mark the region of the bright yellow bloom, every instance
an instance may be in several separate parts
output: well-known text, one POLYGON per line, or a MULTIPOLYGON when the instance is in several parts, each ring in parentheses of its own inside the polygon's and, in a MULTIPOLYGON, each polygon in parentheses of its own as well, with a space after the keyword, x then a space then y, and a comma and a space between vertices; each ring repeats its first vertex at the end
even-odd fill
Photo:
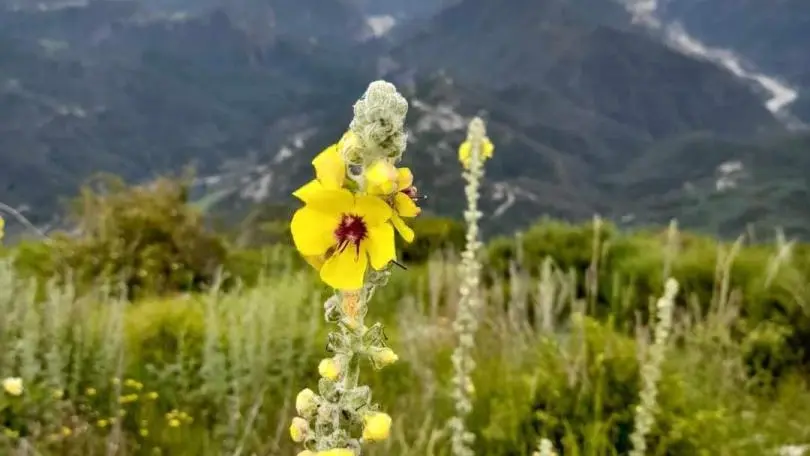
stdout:
POLYGON ((330 358, 326 358, 319 363, 318 370, 321 376, 330 380, 333 380, 337 379, 340 373, 340 366, 334 359, 330 358))
POLYGON ((316 456, 355 456, 355 452, 353 450, 342 448, 338 449, 332 449, 324 451, 319 451, 316 456))
POLYGON ((387 160, 379 160, 367 169, 365 173, 366 188, 366 192, 373 195, 388 195, 397 190, 398 176, 397 168, 387 160))
POLYGON ((307 416, 313 413, 318 405, 316 400, 317 396, 311 389, 307 388, 301 391, 300 391, 296 398, 296 409, 300 415, 307 416))
POLYGON ((347 190, 322 190, 308 194, 306 205, 294 214, 291 223, 292 236, 296 247, 304 257, 316 257, 323 256, 325 260, 319 269, 321 279, 330 286, 337 289, 354 290, 362 287, 366 270, 369 264, 375 269, 380 270, 395 258, 395 250, 393 229, 388 222, 392 216, 392 209, 380 198, 364 195, 355 195, 347 190))
MULTIPOLYGON (((469 169, 471 164, 471 155, 472 153, 470 141, 464 141, 460 146, 458 155, 460 161, 465 168, 469 169)), ((482 153, 480 157, 482 163, 493 156, 494 146, 488 138, 484 138, 483 143, 482 153)))
POLYGON ((403 239, 409 243, 413 241, 415 235, 412 229, 406 225, 402 218, 413 218, 420 214, 421 210, 416 204, 417 191, 413 184, 413 175, 409 168, 399 168, 397 171, 397 191, 393 197, 393 206, 394 212, 392 216, 392 224, 403 239))
POLYGON ((66 437, 68 437, 72 435, 73 431, 68 427, 63 426, 61 429, 61 434, 66 437))
POLYGON ((0 216, 0 240, 2 240, 4 236, 5 221, 3 217, 0 216))
POLYGON ((289 429, 291 437, 294 442, 303 442, 306 438, 307 433, 309 429, 309 423, 304 419, 299 417, 295 417, 292 421, 291 425, 289 429))
POLYGON ((97 390, 94 388, 91 387, 86 389, 86 394, 91 397, 96 395, 97 394, 97 390))
POLYGON ((105 419, 99 419, 96 424, 100 428, 105 428, 109 423, 109 421, 105 419))
POLYGON ((370 441, 379 441, 387 439, 389 437, 392 420, 388 414, 375 412, 365 415, 363 419, 364 423, 363 435, 363 439, 370 441))
POLYGON ((12 396, 21 396, 24 390, 23 381, 20 377, 10 377, 2 380, 2 387, 6 393, 12 396))
POLYGON ((170 427, 176 428, 180 426, 181 424, 180 420, 176 419, 177 418, 173 418, 168 421, 169 428, 170 427))

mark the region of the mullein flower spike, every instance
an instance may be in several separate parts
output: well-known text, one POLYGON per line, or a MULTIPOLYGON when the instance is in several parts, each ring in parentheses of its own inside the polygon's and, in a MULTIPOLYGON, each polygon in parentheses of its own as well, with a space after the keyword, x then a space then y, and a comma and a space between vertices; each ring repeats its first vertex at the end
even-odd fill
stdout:
POLYGON ((354 106, 354 117, 348 130, 339 141, 323 151, 312 161, 316 177, 292 193, 305 205, 293 214, 291 228, 294 245, 307 262, 317 270, 321 279, 336 292, 324 305, 326 321, 337 324, 337 329, 329 334, 326 347, 332 356, 321 361, 318 367, 320 378, 317 393, 309 389, 301 390, 296 399, 297 416, 291 423, 290 432, 292 439, 306 447, 298 456, 360 456, 364 444, 384 440, 389 436, 392 419, 373 403, 369 387, 359 385, 360 358, 367 358, 377 370, 395 363, 399 357, 386 344, 382 325, 378 323, 368 327, 364 323, 369 301, 377 287, 385 285, 396 262, 395 231, 408 243, 414 239, 414 232, 402 219, 419 215, 412 172, 408 169, 395 167, 405 149, 404 119, 407 112, 407 102, 390 83, 378 81, 371 84, 365 94, 354 106))
POLYGON ((454 371, 452 395, 455 402, 456 413, 450 422, 452 452, 454 456, 473 456, 472 444, 475 436, 466 429, 465 419, 472 409, 472 396, 475 390, 471 377, 475 364, 473 357, 474 339, 478 326, 478 312, 480 305, 480 299, 478 286, 481 266, 477 256, 481 246, 479 239, 478 222, 481 216, 478 206, 480 182, 483 176, 483 162, 492 156, 494 147, 486 135, 485 124, 479 117, 470 122, 467 140, 459 147, 459 158, 465 169, 463 175, 467 183, 465 190, 468 206, 464 214, 467 225, 466 246, 462 259, 461 271, 462 283, 460 290, 460 300, 454 325, 458 340, 458 344, 452 356, 452 362, 454 371))

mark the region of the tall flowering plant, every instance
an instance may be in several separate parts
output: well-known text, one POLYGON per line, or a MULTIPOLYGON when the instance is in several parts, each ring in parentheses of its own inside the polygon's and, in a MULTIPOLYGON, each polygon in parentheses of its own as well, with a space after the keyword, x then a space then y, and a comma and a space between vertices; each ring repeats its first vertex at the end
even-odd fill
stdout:
POLYGON ((318 272, 321 279, 336 291, 325 303, 325 320, 337 326, 328 336, 327 349, 332 357, 323 359, 318 367, 320 378, 316 392, 308 388, 301 391, 296 398, 297 415, 289 428, 293 440, 302 443, 305 449, 298 456, 360 456, 364 444, 387 439, 392 421, 372 400, 370 387, 359 385, 360 362, 368 359, 374 368, 380 369, 397 361, 398 357, 386 344, 381 323, 366 326, 365 321, 369 302, 376 288, 385 285, 396 263, 395 232, 407 242, 413 241, 414 233, 404 220, 418 215, 417 194, 411 170, 396 167, 406 148, 404 122, 408 107, 406 100, 388 82, 376 81, 371 84, 365 94, 354 106, 354 117, 347 131, 340 140, 320 153, 313 161, 316 177, 293 193, 305 205, 294 213, 291 222, 292 237, 297 250, 318 272))

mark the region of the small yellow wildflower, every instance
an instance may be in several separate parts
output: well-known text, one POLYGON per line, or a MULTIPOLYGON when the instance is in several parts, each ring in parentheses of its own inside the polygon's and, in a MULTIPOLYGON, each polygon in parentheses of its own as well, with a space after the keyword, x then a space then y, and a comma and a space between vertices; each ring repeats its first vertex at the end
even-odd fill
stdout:
POLYGON ((94 388, 90 387, 85 390, 86 395, 91 397, 96 395, 97 394, 97 390, 94 388))
POLYGON ((181 424, 180 420, 176 418, 172 418, 168 420, 168 423, 169 427, 176 428, 180 426, 181 424))
POLYGON ((355 452, 352 450, 344 448, 337 449, 332 449, 324 451, 319 451, 316 456, 355 456, 355 452))
POLYGON ((361 288, 369 262, 374 269, 380 270, 395 258, 395 249, 393 227, 387 223, 392 215, 392 210, 384 201, 377 197, 353 194, 347 190, 324 190, 308 195, 307 205, 297 211, 292 218, 291 227, 294 244, 304 257, 317 257, 323 255, 326 259, 319 271, 321 279, 332 288, 353 290, 361 288))
POLYGON ((319 374, 326 379, 333 380, 337 379, 340 373, 340 365, 332 358, 327 358, 322 360, 319 364, 318 369, 319 374))
POLYGON ((61 434, 65 437, 67 437, 71 436, 73 432, 69 427, 63 426, 61 430, 61 434))
POLYGON ((20 396, 23 394, 24 390, 23 380, 18 377, 10 377, 2 380, 2 387, 6 393, 12 396, 20 396))
POLYGON ((375 412, 365 415, 363 421, 364 421, 363 438, 369 441, 379 441, 387 439, 389 437, 392 420, 390 416, 384 413, 375 412))
POLYGON ((369 182, 367 189, 369 194, 383 196, 390 202, 393 210, 391 222, 396 230, 405 241, 409 243, 414 240, 414 231, 401 219, 415 217, 420 214, 421 210, 416 204, 417 190, 413 185, 413 174, 409 168, 395 168, 391 165, 387 165, 391 167, 374 173, 383 174, 390 187, 375 182, 384 178, 379 176, 369 182))
POLYGON ((300 391, 296 398, 296 409, 301 416, 308 416, 312 414, 315 410, 317 406, 316 395, 311 389, 307 388, 301 391, 300 391))
POLYGON ((378 195, 388 195, 397 190, 398 178, 397 168, 387 160, 379 160, 368 168, 365 172, 366 190, 369 194, 378 195))
POLYGON ((129 394, 127 395, 121 396, 117 401, 121 404, 126 404, 135 402, 139 399, 137 394, 129 394))
POLYGON ((149 434, 149 433, 148 429, 145 429, 143 428, 139 430, 139 434, 143 437, 147 437, 149 434))
POLYGON ((294 417, 289 429, 291 437, 294 442, 303 442, 306 438, 306 436, 309 430, 309 426, 308 422, 304 419, 300 417, 294 417))
POLYGON ((143 384, 135 380, 131 379, 127 379, 124 383, 125 386, 136 390, 140 390, 143 388, 143 384))
MULTIPOLYGON (((471 164, 471 158, 472 151, 470 141, 464 141, 459 148, 459 159, 465 168, 469 169, 471 164)), ((488 138, 484 138, 483 145, 480 158, 482 163, 493 156, 494 146, 488 138)))
POLYGON ((102 429, 107 427, 109 423, 109 421, 105 419, 101 419, 97 421, 97 427, 102 428, 102 429))
POLYGON ((149 400, 156 400, 158 397, 159 396, 157 392, 150 392, 145 395, 145 397, 149 400))
POLYGON ((392 349, 387 347, 380 349, 376 350, 371 354, 374 360, 380 367, 384 367, 392 364, 398 361, 399 357, 392 349))
POLYGON ((0 240, 2 240, 4 236, 5 221, 3 217, 0 216, 0 240))

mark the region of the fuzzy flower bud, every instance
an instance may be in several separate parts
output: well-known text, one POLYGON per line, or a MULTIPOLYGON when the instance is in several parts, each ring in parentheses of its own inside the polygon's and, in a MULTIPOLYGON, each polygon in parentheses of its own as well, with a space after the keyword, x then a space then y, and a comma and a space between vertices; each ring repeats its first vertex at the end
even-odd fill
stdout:
POLYGON ((2 380, 2 387, 6 393, 12 396, 19 396, 23 394, 24 388, 22 379, 18 377, 10 377, 2 380))
POLYGON ((346 157, 346 162, 366 165, 380 158, 388 158, 396 161, 400 158, 406 147, 406 135, 404 131, 404 123, 408 108, 407 102, 403 96, 399 94, 393 85, 384 81, 376 81, 370 84, 365 94, 354 106, 354 117, 350 125, 350 129, 354 134, 363 147, 362 157, 346 157))
POLYGON ((311 389, 307 388, 299 392, 296 398, 296 409, 299 415, 306 417, 313 414, 317 407, 317 396, 311 389))
POLYGON ((294 442, 303 442, 306 438, 307 434, 309 431, 309 426, 308 422, 304 419, 300 417, 295 417, 292 421, 291 425, 289 429, 291 437, 294 442))
POLYGON ((369 441, 380 441, 385 440, 389 437, 392 420, 388 414, 376 412, 365 415, 363 421, 364 421, 363 438, 369 441))
POLYGON ((381 348, 374 349, 371 355, 373 363, 379 368, 382 368, 390 365, 398 361, 399 359, 398 355, 391 349, 387 347, 381 348))
POLYGON ((337 379, 340 373, 340 365, 332 358, 327 358, 322 360, 319 364, 318 369, 320 375, 325 378, 331 380, 337 379))

